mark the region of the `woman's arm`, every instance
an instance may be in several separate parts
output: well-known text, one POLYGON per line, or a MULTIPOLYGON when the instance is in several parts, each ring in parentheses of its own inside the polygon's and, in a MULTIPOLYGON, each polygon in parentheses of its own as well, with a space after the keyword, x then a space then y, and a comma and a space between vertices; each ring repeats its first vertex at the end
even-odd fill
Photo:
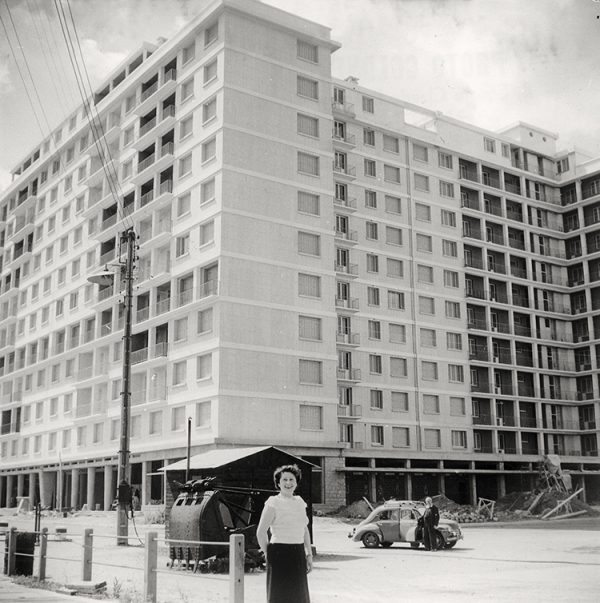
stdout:
POLYGON ((262 512, 256 532, 258 543, 266 558, 267 548, 269 541, 267 531, 271 525, 275 517, 275 510, 270 506, 265 505, 262 512))
POLYGON ((313 563, 312 549, 309 531, 307 525, 304 530, 304 547, 306 555, 306 560, 307 572, 311 572, 313 563))

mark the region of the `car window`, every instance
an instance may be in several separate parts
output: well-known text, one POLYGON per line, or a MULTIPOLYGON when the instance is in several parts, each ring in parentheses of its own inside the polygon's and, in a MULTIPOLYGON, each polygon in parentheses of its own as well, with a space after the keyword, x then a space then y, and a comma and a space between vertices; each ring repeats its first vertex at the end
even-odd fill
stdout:
POLYGON ((405 509, 401 510, 401 518, 404 519, 411 519, 412 517, 412 510, 410 509, 405 509))

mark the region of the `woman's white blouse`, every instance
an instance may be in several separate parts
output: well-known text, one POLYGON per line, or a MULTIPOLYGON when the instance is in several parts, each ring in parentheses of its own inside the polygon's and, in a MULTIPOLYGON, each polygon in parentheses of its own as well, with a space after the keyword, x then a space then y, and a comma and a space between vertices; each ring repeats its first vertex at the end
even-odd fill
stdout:
POLYGON ((306 512, 306 503, 300 496, 284 497, 279 495, 269 497, 264 505, 274 510, 274 519, 270 526, 272 543, 299 544, 304 543, 304 532, 305 528, 308 524, 308 518, 306 512))

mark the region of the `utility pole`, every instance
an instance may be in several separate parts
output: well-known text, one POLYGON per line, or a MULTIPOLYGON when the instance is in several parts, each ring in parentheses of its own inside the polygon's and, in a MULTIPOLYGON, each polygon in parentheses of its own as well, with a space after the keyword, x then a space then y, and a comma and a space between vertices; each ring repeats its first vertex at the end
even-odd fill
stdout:
POLYGON ((132 320, 133 277, 134 262, 136 251, 136 238, 135 231, 131 228, 121 233, 120 246, 121 251, 126 246, 126 255, 124 263, 120 258, 121 273, 120 277, 125 283, 124 305, 125 307, 123 343, 123 358, 121 404, 121 422, 120 445, 118 456, 118 472, 117 476, 118 492, 117 527, 117 545, 128 545, 128 509, 132 507, 130 452, 131 379, 131 342, 132 320))

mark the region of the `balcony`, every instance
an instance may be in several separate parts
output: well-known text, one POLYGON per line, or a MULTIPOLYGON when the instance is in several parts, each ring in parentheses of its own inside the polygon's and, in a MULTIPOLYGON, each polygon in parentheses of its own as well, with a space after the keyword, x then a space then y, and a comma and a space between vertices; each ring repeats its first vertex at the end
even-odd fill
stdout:
POLYGON ((491 426, 492 424, 492 416, 489 414, 480 414, 472 417, 472 421, 473 425, 487 425, 491 426))
POLYGON ((175 89, 176 85, 176 69, 171 69, 161 77, 160 86, 158 81, 155 82, 141 93, 139 103, 134 110, 135 114, 141 116, 145 115, 154 105, 158 104, 158 101, 164 99, 169 93, 175 89))
POLYGON ((354 105, 353 103, 349 103, 345 102, 342 103, 336 101, 332 102, 332 112, 344 115, 354 117, 356 116, 354 105))
POLYGON ((169 105, 163 109, 160 121, 156 116, 151 120, 142 126, 139 131, 138 137, 132 145, 133 148, 140 151, 146 148, 155 140, 167 133, 173 127, 175 120, 175 105, 169 105))
POLYGON ((336 229, 335 232, 335 239, 349 243, 358 243, 358 232, 353 230, 349 231, 343 231, 336 229))
POLYGON ((158 153, 153 153, 138 163, 137 169, 137 173, 131 178, 131 182, 136 185, 140 185, 151 178, 151 171, 156 172, 162 172, 173 159, 174 149, 174 142, 167 142, 159 149, 158 153))
POLYGON ((158 342, 153 346, 152 351, 152 358, 158 358, 167 357, 168 353, 168 342, 158 342))
POLYGON ((146 307, 140 308, 136 311, 135 318, 135 322, 138 323, 142 322, 149 319, 150 315, 150 308, 151 307, 147 306, 146 307))
POLYGON ((157 301, 156 305, 155 306, 155 315, 160 315, 170 310, 171 303, 171 299, 172 298, 168 297, 167 298, 157 301))
POLYGON ((352 346, 356 346, 360 345, 360 333, 348 333, 336 332, 336 342, 340 344, 350 345, 352 346))
POLYGON ((337 367, 337 380, 357 382, 361 380, 361 373, 360 369, 344 369, 337 367))
POLYGON ((214 295, 217 295, 218 291, 218 280, 211 280, 199 284, 198 293, 198 298, 201 299, 214 295))
POLYGON ((333 168, 334 174, 344 176, 352 180, 356 178, 356 168, 353 166, 343 165, 333 162, 333 168))
POLYGON ((337 417, 353 418, 357 418, 362 416, 362 408, 360 405, 356 405, 338 405, 337 410, 337 417))
POLYGON ((332 136, 334 142, 343 144, 347 145, 351 147, 356 147, 356 141, 355 136, 347 133, 343 136, 338 134, 334 131, 332 136))
POLYGON ((345 299, 337 297, 335 299, 335 305, 337 309, 342 309, 346 310, 359 311, 359 298, 349 298, 345 299))
POLYGON ((138 364, 144 362, 148 360, 148 347, 142 348, 131 352, 130 359, 132 365, 138 364))
POLYGON ((340 264, 336 262, 334 264, 334 270, 338 273, 343 274, 347 276, 358 277, 358 265, 350 263, 351 264, 340 264))
POLYGON ((342 208, 351 211, 355 211, 357 208, 357 202, 356 198, 352 197, 350 198, 342 199, 335 197, 334 200, 334 205, 338 208, 342 208))
POLYGON ((193 288, 192 287, 180 292, 178 296, 176 301, 177 307, 181 307, 190 303, 193 301, 193 288))

